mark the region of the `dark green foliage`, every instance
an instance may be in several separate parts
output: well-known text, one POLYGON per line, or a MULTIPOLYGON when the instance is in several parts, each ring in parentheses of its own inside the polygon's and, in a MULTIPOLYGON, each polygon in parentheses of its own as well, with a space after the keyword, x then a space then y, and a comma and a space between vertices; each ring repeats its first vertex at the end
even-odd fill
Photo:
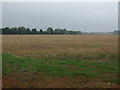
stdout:
POLYGON ((40 28, 39 34, 44 34, 43 30, 41 29, 40 28))
POLYGON ((53 28, 49 27, 47 29, 47 34, 53 34, 53 28))
POLYGON ((32 28, 32 34, 37 34, 37 31, 35 27, 33 30, 32 28))
POLYGON ((52 30, 54 29, 50 27, 47 28, 47 31, 43 31, 41 28, 40 31, 36 31, 38 30, 35 28, 30 30, 29 28, 26 28, 22 26, 23 27, 20 27, 16 28, 18 27, 13 27, 11 28, 7 27, 0 29, 0 32, 2 29, 2 34, 66 34, 79 35, 80 34, 81 36, 82 32, 80 31, 69 31, 65 29, 56 29, 52 30))

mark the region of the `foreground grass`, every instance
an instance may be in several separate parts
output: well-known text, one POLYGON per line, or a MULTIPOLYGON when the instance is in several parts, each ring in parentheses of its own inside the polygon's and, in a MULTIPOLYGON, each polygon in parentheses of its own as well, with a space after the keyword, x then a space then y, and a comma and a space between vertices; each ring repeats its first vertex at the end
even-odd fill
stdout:
MULTIPOLYGON (((102 61, 96 60, 54 60, 42 59, 28 58, 24 58, 13 56, 9 54, 4 53, 2 54, 3 60, 3 75, 10 75, 14 73, 18 73, 19 74, 24 73, 29 75, 30 77, 27 78, 35 78, 34 75, 35 77, 34 73, 37 72, 39 73, 38 78, 39 76, 40 75, 46 77, 63 77, 68 76, 72 77, 77 76, 85 77, 98 78, 102 81, 107 82, 118 83, 118 79, 113 77, 118 75, 118 64, 117 60, 102 61)), ((25 80, 27 80, 26 78, 25 80)))

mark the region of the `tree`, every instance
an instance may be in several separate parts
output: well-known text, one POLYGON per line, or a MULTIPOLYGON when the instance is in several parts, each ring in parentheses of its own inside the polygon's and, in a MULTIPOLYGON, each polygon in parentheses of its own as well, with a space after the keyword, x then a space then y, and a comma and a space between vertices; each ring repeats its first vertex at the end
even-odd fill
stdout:
POLYGON ((49 34, 53 34, 53 28, 49 27, 47 29, 47 33, 49 34))
POLYGON ((11 34, 9 27, 6 27, 2 29, 3 34, 11 34))
POLYGON ((64 34, 68 34, 68 33, 67 29, 63 29, 64 34))
POLYGON ((35 27, 33 30, 32 28, 32 34, 37 34, 37 31, 35 27))
POLYGON ((43 34, 43 30, 41 28, 39 32, 41 34, 43 34))
POLYGON ((18 27, 18 34, 26 34, 26 28, 24 27, 18 27))
MULTIPOLYGON (((2 34, 75 34, 73 35, 77 34, 81 35, 83 33, 80 31, 69 31, 65 29, 57 29, 53 30, 53 28, 49 27, 48 26, 47 31, 43 31, 41 28, 38 32, 36 29, 37 28, 33 28, 31 31, 29 28, 26 28, 22 26, 23 27, 17 27, 19 28, 15 27, 9 28, 10 27, 1 28, 2 34)), ((117 31, 112 32, 115 34, 119 33, 120 35, 120 31, 119 30, 117 31)))
POLYGON ((67 30, 65 29, 60 29, 60 34, 66 34, 67 32, 67 30))
POLYGON ((31 34, 31 32, 29 28, 27 28, 26 31, 27 34, 31 34))
POLYGON ((62 29, 55 29, 54 32, 56 34, 60 34, 61 30, 62 29))
POLYGON ((11 34, 18 34, 17 27, 12 27, 11 29, 10 27, 11 34))

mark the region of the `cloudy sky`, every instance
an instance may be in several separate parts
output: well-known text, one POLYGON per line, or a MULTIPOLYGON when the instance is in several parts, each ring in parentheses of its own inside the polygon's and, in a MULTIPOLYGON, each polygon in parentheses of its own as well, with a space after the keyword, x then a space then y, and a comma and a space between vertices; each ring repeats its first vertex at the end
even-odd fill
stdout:
POLYGON ((118 3, 116 2, 3 2, 2 5, 2 26, 4 27, 8 26, 11 27, 26 26, 25 27, 41 29, 45 30, 48 28, 46 27, 61 28, 65 28, 69 30, 78 30, 92 32, 96 31, 100 32, 105 31, 103 32, 108 32, 116 30, 118 27, 118 3))

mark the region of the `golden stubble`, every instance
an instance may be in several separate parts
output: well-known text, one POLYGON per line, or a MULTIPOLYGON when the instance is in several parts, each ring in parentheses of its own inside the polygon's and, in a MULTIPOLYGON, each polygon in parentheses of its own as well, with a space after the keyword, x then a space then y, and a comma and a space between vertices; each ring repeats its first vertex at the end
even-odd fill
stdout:
POLYGON ((2 38, 2 48, 3 52, 26 57, 35 57, 42 58, 43 56, 46 57, 52 56, 52 57, 65 54, 72 55, 90 55, 100 53, 106 53, 104 54, 111 53, 118 53, 118 36, 116 35, 3 35, 2 38))

